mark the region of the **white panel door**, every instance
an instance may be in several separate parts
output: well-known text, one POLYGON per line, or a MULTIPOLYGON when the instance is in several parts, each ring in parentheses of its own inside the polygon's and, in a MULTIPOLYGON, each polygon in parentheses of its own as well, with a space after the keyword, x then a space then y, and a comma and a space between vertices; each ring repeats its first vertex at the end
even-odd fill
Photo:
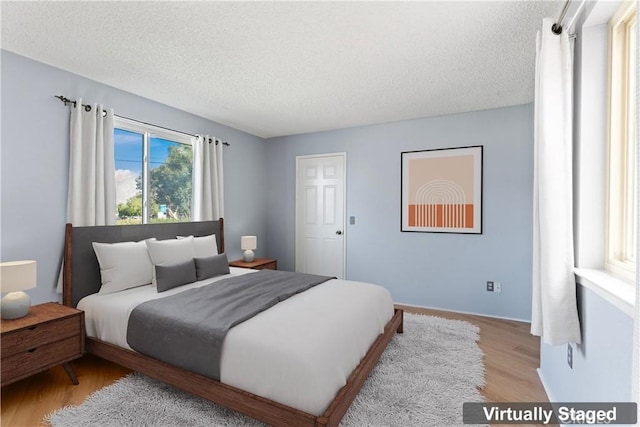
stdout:
POLYGON ((296 158, 297 167, 296 190, 296 271, 305 273, 326 275, 344 278, 345 253, 345 235, 344 230, 345 210, 345 153, 316 156, 300 156, 296 158))

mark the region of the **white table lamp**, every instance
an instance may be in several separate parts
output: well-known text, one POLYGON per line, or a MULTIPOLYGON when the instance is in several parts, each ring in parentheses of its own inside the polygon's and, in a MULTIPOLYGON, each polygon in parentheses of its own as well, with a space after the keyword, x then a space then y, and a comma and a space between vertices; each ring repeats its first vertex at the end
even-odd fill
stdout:
POLYGON ((37 284, 37 272, 36 261, 32 260, 24 260, 26 261, 0 262, 0 292, 7 293, 1 300, 0 305, 1 315, 3 319, 15 319, 23 317, 27 315, 31 305, 31 301, 28 295, 23 291, 27 289, 35 288, 37 284))
POLYGON ((241 249, 244 250, 243 256, 244 262, 252 262, 254 259, 254 254, 253 250, 257 248, 257 236, 241 236, 241 249))

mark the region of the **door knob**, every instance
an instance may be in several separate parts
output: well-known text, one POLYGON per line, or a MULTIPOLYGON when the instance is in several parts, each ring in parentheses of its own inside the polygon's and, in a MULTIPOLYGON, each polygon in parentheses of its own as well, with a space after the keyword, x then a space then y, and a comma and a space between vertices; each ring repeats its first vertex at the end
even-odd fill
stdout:
POLYGON ((342 235, 342 231, 341 230, 337 230, 336 233, 336 235, 342 235))

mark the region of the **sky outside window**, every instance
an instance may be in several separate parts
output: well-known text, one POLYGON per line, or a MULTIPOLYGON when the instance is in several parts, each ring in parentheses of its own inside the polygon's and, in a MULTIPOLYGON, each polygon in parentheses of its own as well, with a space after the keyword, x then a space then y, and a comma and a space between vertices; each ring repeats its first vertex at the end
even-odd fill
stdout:
MULTIPOLYGON (((144 144, 144 133, 115 128, 114 133, 115 171, 116 185, 116 204, 123 204, 139 193, 136 184, 136 179, 142 176, 144 161, 144 144)), ((149 140, 150 148, 149 169, 153 170, 161 166, 166 163, 170 151, 170 147, 183 147, 184 144, 161 138, 151 136, 149 140)), ((179 192, 184 187, 184 183, 180 183, 174 191, 179 192)))

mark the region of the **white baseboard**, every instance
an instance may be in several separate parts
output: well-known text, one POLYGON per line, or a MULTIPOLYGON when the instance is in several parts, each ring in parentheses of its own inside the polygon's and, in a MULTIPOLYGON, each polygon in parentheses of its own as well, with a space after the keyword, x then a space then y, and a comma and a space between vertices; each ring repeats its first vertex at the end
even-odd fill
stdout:
MULTIPOLYGON (((542 384, 546 394, 549 401, 550 402, 557 402, 552 393, 550 393, 549 389, 547 386, 547 384, 540 368, 536 370, 537 372, 540 380, 542 384)), ((568 427, 571 425, 567 424, 559 424, 559 426, 564 427, 568 427)))
POLYGON ((536 370, 538 374, 540 380, 542 384, 548 399, 550 403, 551 402, 555 401, 552 394, 550 392, 544 377, 540 368, 537 368, 536 370))
POLYGON ((413 304, 409 304, 400 302, 393 302, 396 304, 411 307, 429 309, 447 312, 472 315, 483 317, 493 318, 507 320, 517 321, 531 324, 531 320, 527 320, 518 318, 514 318, 502 316, 492 315, 484 313, 479 313, 464 311, 445 309, 437 307, 423 306, 413 304))

